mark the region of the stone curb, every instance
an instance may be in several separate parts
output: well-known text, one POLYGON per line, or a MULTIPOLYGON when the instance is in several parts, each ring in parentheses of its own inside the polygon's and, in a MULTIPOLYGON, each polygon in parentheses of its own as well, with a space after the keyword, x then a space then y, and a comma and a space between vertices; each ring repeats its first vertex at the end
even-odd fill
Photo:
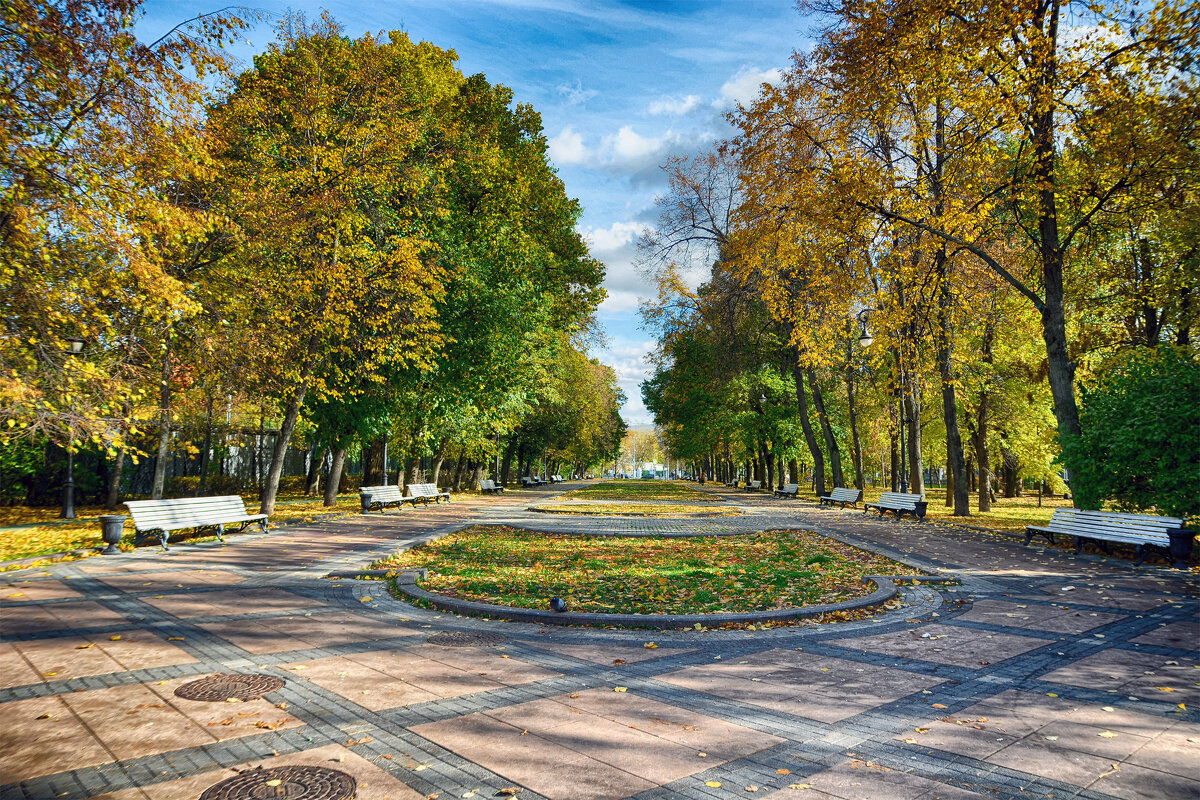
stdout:
POLYGON ((774 622, 809 618, 830 612, 856 610, 881 605, 897 596, 897 584, 915 580, 925 583, 957 583, 959 579, 939 576, 893 576, 872 575, 862 577, 865 583, 874 585, 876 589, 867 596, 837 603, 816 605, 799 608, 737 613, 662 615, 566 612, 557 613, 546 610, 518 608, 451 598, 426 591, 412 581, 397 579, 396 586, 398 591, 410 597, 427 602, 439 610, 475 616, 485 616, 514 621, 571 626, 608 625, 653 628, 675 628, 743 623, 774 622))
POLYGON ((105 548, 100 546, 32 556, 6 561, 0 561, 0 570, 17 567, 29 566, 43 562, 55 562, 74 557, 81 558, 93 553, 97 553, 105 548))

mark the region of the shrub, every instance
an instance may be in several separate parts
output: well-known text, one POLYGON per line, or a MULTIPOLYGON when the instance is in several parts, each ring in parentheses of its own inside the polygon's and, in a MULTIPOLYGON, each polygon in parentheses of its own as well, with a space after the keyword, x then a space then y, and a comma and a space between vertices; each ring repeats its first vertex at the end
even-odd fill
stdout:
POLYGON ((1154 349, 1137 350, 1122 364, 1081 387, 1080 404, 1081 435, 1064 440, 1064 458, 1070 470, 1072 488, 1079 508, 1098 509, 1107 500, 1124 510, 1154 509, 1169 516, 1194 517, 1200 509, 1200 361, 1183 349, 1164 345, 1154 349))

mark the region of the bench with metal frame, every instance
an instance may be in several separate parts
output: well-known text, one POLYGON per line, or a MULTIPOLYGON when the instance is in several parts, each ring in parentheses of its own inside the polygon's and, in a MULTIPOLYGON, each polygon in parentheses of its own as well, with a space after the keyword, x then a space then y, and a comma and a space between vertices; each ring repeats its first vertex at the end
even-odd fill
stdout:
POLYGON ((379 486, 365 486, 360 488, 360 500, 363 513, 367 513, 373 508, 378 508, 381 514, 386 506, 394 506, 398 508, 410 499, 402 496, 401 487, 397 485, 383 485, 379 486))
POLYGON ((883 492, 879 503, 864 503, 864 511, 874 508, 878 510, 881 517, 889 510, 899 519, 905 514, 912 514, 916 519, 920 520, 924 518, 927 507, 927 502, 922 495, 894 492, 883 492))
POLYGON ((783 498, 798 498, 799 483, 787 483, 781 488, 774 491, 773 496, 783 498))
POLYGON ((152 534, 156 534, 164 551, 169 549, 167 544, 170 532, 174 530, 197 528, 215 528, 219 540, 224 542, 225 525, 238 525, 238 532, 253 523, 258 523, 264 533, 268 528, 268 514, 247 514, 242 497, 235 495, 225 496, 133 501, 125 503, 133 518, 135 530, 135 547, 152 534))
POLYGON ((439 503, 444 499, 450 503, 451 497, 450 493, 441 491, 433 484, 410 484, 408 488, 409 495, 403 498, 405 502, 411 502, 414 507, 418 501, 423 502, 426 507, 431 499, 439 503))
POLYGON ((504 493, 504 487, 495 483, 493 480, 487 479, 481 479, 480 488, 481 493, 504 493))
POLYGON ((757 480, 752 480, 747 482, 747 485, 744 487, 746 491, 756 491, 760 490, 762 486, 762 482, 757 480))
MULTIPOLYGON (((1184 519, 1172 517, 1068 508, 1056 508, 1047 526, 1026 526, 1025 544, 1029 544, 1033 536, 1041 535, 1053 544, 1055 534, 1075 537, 1075 553, 1080 553, 1084 541, 1095 541, 1105 552, 1109 552, 1108 543, 1133 544, 1136 548, 1135 564, 1142 564, 1148 548, 1160 551, 1171 561, 1171 531, 1183 531, 1184 519)), ((1184 537, 1191 532, 1184 531, 1184 537)))
POLYGON ((858 503, 862 500, 863 491, 859 489, 853 489, 845 487, 836 487, 832 489, 831 494, 819 497, 819 501, 820 505, 831 505, 834 503, 840 503, 843 509, 849 504, 856 508, 858 503))

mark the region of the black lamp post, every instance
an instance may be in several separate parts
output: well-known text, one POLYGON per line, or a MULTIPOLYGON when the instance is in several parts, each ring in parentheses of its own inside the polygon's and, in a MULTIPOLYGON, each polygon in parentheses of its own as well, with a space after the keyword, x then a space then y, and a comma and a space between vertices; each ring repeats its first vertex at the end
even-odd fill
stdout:
MULTIPOLYGON (((64 485, 64 495, 60 518, 71 520, 76 518, 74 499, 73 460, 74 442, 74 423, 75 403, 72 399, 71 412, 71 418, 69 422, 69 441, 67 445, 67 458, 66 477, 64 485)), ((76 337, 70 337, 65 340, 69 346, 64 352, 70 358, 80 357, 83 351, 84 339, 76 337)))
MULTIPOLYGON (((902 493, 908 493, 908 485, 906 465, 906 453, 904 431, 906 419, 904 404, 904 371, 901 354, 898 348, 897 359, 897 366, 899 374, 899 384, 897 388, 899 411, 899 430, 900 466, 899 485, 902 493)), ((869 347, 873 340, 873 336, 869 333, 868 323, 870 313, 880 309, 866 308, 857 313, 857 318, 861 325, 861 331, 858 341, 863 348, 869 347)))

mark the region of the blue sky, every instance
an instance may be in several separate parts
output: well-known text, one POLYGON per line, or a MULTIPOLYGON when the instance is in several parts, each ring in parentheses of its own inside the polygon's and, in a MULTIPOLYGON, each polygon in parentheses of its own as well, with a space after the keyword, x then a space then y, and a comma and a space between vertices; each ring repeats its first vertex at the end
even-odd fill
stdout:
MULTIPOLYGON (((671 154, 691 153, 729 134, 723 115, 738 101, 746 102, 788 65, 792 51, 804 48, 809 24, 788 0, 408 0, 404 2, 310 2, 304 0, 246 4, 267 14, 234 52, 248 63, 273 38, 276 16, 293 9, 314 18, 327 9, 352 36, 385 30, 405 30, 412 38, 457 51, 464 74, 484 73, 490 81, 512 87, 518 101, 530 103, 541 113, 553 160, 570 196, 580 199, 584 210, 579 226, 595 256, 606 264, 609 297, 597 314, 608 341, 592 354, 614 367, 629 399, 622 413, 634 425, 653 421, 641 402, 639 385, 647 370, 644 356, 653 345, 650 336, 638 326, 637 300, 654 292, 634 267, 637 231, 655 221, 654 198, 667 187, 660 165, 671 154)), ((148 0, 139 33, 150 39, 184 19, 222 6, 148 0)))

